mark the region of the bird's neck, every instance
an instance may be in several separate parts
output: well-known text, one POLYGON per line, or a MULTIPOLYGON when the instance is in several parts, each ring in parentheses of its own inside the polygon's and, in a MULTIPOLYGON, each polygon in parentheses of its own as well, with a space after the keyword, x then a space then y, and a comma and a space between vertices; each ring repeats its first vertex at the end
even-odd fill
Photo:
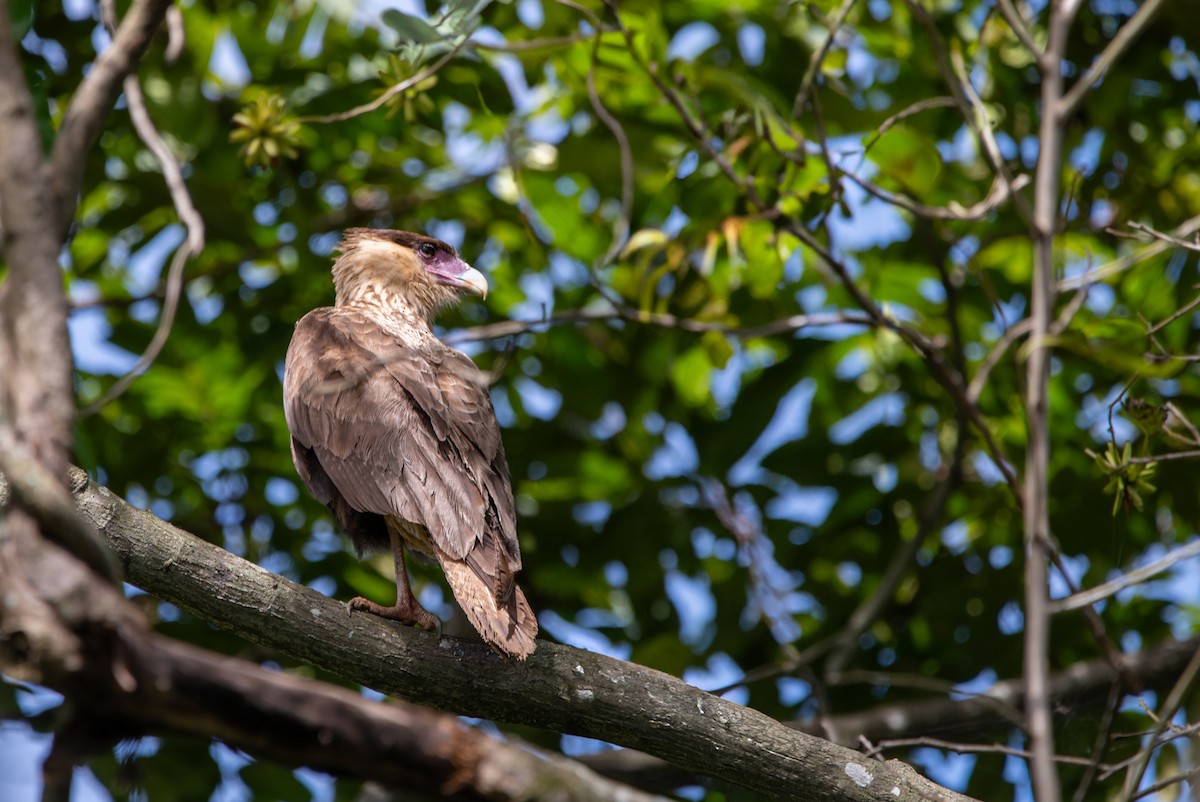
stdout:
POLYGON ((346 295, 339 293, 336 302, 336 306, 356 309, 371 317, 386 331, 408 339, 414 336, 433 338, 432 323, 433 312, 415 304, 405 296, 386 288, 367 284, 346 295))

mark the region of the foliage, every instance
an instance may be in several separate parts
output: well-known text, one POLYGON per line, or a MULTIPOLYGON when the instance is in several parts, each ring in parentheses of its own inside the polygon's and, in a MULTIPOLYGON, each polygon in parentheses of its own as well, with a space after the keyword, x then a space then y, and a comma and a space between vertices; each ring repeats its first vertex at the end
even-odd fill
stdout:
MULTIPOLYGON (((1198 345, 1192 314, 1167 322, 1196 292, 1196 255, 1117 235, 1131 220, 1165 232, 1200 214, 1200 36, 1186 3, 1169 3, 1065 126, 1064 195, 1055 251, 1064 291, 1055 310, 1064 324, 1042 345, 1016 339, 1029 305, 1032 256, 1025 222, 1011 200, 977 215, 921 216, 867 193, 851 174, 909 205, 962 211, 988 198, 994 175, 952 95, 953 64, 963 64, 1011 174, 1032 174, 1038 155, 1038 71, 992 3, 852 3, 797 113, 792 110, 808 64, 830 34, 839 3, 621 3, 619 28, 601 5, 531 0, 408 5, 379 17, 376 5, 208 2, 184 7, 185 48, 173 64, 155 47, 139 71, 151 115, 185 165, 188 188, 207 228, 207 248, 187 266, 185 295, 165 349, 128 391, 77 427, 77 460, 115 491, 186 529, 337 598, 388 594, 388 560, 360 563, 295 477, 280 402, 280 369, 294 321, 333 298, 327 267, 341 228, 378 225, 424 231, 451 241, 490 278, 490 298, 442 316, 444 333, 498 375, 493 390, 518 498, 526 591, 547 636, 644 663, 714 689, 839 634, 909 543, 915 558, 835 672, 816 664, 733 689, 729 696, 784 720, 930 697, 927 680, 975 689, 1022 672, 1022 515, 998 465, 1022 469, 1027 431, 1022 392, 1029 347, 1052 345, 1050 515, 1073 585, 1089 588, 1184 541, 1200 526, 1195 471, 1186 460, 1130 466, 1132 441, 1146 457, 1183 447, 1169 433, 1200 412, 1200 381, 1185 359, 1198 345), (1179 425, 1139 430, 1119 404, 1122 397, 1170 400, 1179 425), (826 248, 894 326, 877 326, 815 245, 826 248), (1131 254, 1140 258, 1080 291, 1069 280, 1131 254), (530 324, 513 337, 479 339, 471 330, 511 319, 530 324), (385 109, 344 118, 347 109, 379 101, 385 109), (966 413, 970 405, 986 424, 994 449, 966 413), (933 351, 924 355, 900 329, 917 332, 933 351), (863 686, 847 670, 874 671, 863 686), (820 325, 787 325, 798 314, 820 325)), ((65 254, 81 407, 98 397, 151 341, 163 301, 165 257, 183 239, 165 183, 123 109, 115 111, 90 162, 75 233, 65 254)), ((25 48, 31 86, 49 132, 103 39, 91 4, 36 4, 25 48)), ((1110 639, 1128 650, 1192 632, 1200 600, 1184 580, 1123 593, 1098 609, 1110 639)), ((165 737, 136 757, 146 789, 186 786, 205 799, 219 776, 206 748, 165 737)), ((896 751, 982 799, 1008 799, 1024 781, 994 754, 947 775, 941 753, 896 751)), ((1135 7, 1089 0, 1071 29, 1067 74, 1077 79, 1135 7)), ((210 648, 272 660, 176 609, 157 606, 160 630, 210 648)), ((1054 618, 1051 664, 1060 669, 1104 652, 1075 612, 1054 618)), ((292 774, 254 765, 239 773, 256 797, 307 799, 292 774)), ((1089 755, 1099 710, 1063 721, 1058 751, 1089 755)), ((94 769, 119 799, 131 794, 112 755, 94 769)), ((423 601, 449 599, 434 571, 416 567, 423 601)), ((1116 730, 1146 729, 1147 715, 1128 703, 1116 730)), ((1084 773, 1072 765, 1060 772, 1068 793, 1084 773)), ((521 735, 557 748, 555 733, 521 735)), ((338 799, 353 795, 352 780, 337 781, 338 799)))

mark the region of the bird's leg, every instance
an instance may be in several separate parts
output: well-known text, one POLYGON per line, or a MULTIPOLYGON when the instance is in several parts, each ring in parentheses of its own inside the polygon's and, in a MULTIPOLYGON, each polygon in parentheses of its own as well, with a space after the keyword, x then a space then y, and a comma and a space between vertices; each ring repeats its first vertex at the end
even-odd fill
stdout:
POLYGON ((421 606, 412 593, 404 558, 404 545, 399 533, 389 526, 389 530, 394 558, 397 593, 396 603, 390 607, 384 606, 360 596, 350 600, 348 604, 351 611, 366 611, 382 617, 408 624, 414 624, 425 630, 436 630, 440 633, 440 620, 421 606))

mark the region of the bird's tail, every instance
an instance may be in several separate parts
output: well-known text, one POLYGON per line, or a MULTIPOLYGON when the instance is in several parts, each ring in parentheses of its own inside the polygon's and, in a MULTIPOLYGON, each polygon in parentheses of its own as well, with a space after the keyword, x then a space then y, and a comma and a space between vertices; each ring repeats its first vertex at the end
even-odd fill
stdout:
POLYGON ((513 583, 513 591, 504 602, 497 602, 493 590, 464 562, 439 554, 439 560, 455 597, 470 622, 486 643, 498 650, 522 660, 532 654, 536 647, 537 621, 521 589, 513 583))

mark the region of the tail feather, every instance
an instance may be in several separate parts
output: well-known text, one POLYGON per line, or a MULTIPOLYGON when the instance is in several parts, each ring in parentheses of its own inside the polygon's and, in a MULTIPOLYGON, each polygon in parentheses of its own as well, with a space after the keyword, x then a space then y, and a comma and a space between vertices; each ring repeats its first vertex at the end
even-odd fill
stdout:
POLYGON ((498 650, 522 660, 532 654, 536 647, 537 621, 521 589, 513 582, 511 595, 504 602, 497 602, 496 594, 466 563, 439 554, 439 561, 456 599, 470 622, 486 643, 498 650))

